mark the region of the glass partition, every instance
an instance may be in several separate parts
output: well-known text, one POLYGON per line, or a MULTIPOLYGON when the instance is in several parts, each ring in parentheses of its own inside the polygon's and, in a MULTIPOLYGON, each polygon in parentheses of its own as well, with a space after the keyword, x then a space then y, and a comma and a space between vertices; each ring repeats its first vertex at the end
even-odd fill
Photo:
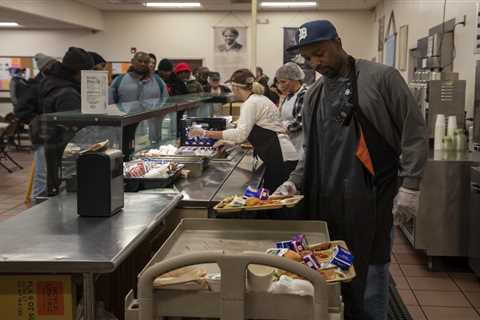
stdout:
MULTIPOLYGON (((190 95, 168 97, 164 99, 155 99, 118 104, 109 106, 106 114, 82 114, 80 110, 46 114, 41 119, 42 133, 45 143, 47 162, 47 176, 48 184, 58 185, 60 180, 68 178, 74 174, 76 170, 75 165, 79 152, 96 143, 109 139, 109 147, 122 150, 125 160, 130 159, 134 153, 140 150, 159 147, 167 144, 178 145, 178 124, 181 116, 201 116, 209 117, 213 115, 213 105, 207 101, 212 97, 206 94, 192 94, 190 95)), ((57 187, 53 188, 58 192, 57 187)))

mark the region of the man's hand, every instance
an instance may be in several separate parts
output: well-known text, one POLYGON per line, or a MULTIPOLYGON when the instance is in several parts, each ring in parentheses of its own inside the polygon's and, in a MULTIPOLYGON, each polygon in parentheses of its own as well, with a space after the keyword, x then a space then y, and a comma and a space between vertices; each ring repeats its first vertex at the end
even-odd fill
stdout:
POLYGON ((407 222, 417 215, 418 210, 419 206, 419 201, 420 191, 411 190, 403 187, 401 187, 397 195, 394 200, 393 209, 392 213, 393 213, 394 224, 399 225, 403 224, 407 222))
POLYGON ((287 181, 282 184, 282 185, 278 187, 272 195, 273 198, 278 197, 289 197, 298 194, 298 191, 294 183, 289 181, 287 181))

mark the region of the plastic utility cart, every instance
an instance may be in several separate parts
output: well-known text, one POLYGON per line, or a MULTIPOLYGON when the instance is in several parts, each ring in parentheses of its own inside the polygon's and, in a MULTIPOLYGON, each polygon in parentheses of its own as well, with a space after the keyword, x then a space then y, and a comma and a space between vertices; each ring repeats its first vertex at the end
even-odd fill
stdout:
POLYGON ((343 320, 343 306, 341 301, 339 284, 327 284, 319 273, 299 263, 284 258, 264 254, 266 250, 273 247, 276 242, 289 239, 296 234, 303 233, 312 244, 329 241, 326 222, 314 221, 233 220, 213 219, 184 219, 139 275, 137 298, 130 292, 126 299, 126 320, 154 320, 169 317, 210 318, 226 320, 261 319, 318 319, 343 320), (255 292, 246 290, 246 269, 249 264, 267 265, 297 274, 310 281, 314 288, 314 297, 289 294, 275 294, 267 292, 255 292), (166 288, 156 289, 153 285, 154 279, 166 273, 187 266, 203 267, 210 274, 221 273, 221 279, 218 286, 211 286, 209 290, 191 290, 166 288))

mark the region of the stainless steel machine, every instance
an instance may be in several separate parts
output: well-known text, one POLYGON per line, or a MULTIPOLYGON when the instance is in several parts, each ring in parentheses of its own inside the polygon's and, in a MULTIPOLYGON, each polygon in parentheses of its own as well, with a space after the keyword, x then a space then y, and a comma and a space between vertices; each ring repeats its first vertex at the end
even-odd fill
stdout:
MULTIPOLYGON (((438 270, 436 261, 441 262, 437 257, 466 257, 468 253, 468 245, 469 239, 468 232, 470 205, 470 171, 472 166, 480 165, 480 153, 464 151, 430 151, 429 157, 425 169, 421 187, 420 204, 416 218, 400 227, 415 249, 424 250, 429 259, 429 268, 438 270)), ((432 139, 437 115, 456 116, 458 128, 466 129, 465 98, 466 80, 459 80, 459 74, 452 72, 453 62, 453 30, 455 26, 455 20, 451 20, 442 25, 430 29, 428 36, 419 40, 415 52, 415 67, 411 72, 411 80, 409 85, 425 117, 428 127, 429 138, 432 139)))
POLYGON ((475 82, 475 97, 474 104, 473 125, 473 136, 472 147, 476 150, 480 150, 480 61, 476 61, 475 82))
POLYGON ((454 35, 453 30, 455 26, 455 18, 442 25, 438 25, 430 29, 427 37, 422 38, 417 41, 417 47, 414 51, 415 60, 409 85, 427 122, 430 138, 433 138, 436 115, 441 114, 457 117, 457 124, 459 128, 465 128, 465 100, 466 80, 459 80, 459 74, 451 71, 453 70, 454 35))
POLYGON ((421 187, 419 210, 416 217, 408 223, 399 227, 415 249, 424 250, 429 259, 429 268, 436 269, 436 261, 441 262, 437 257, 466 257, 468 252, 468 232, 470 205, 470 174, 471 166, 480 166, 480 152, 432 151, 426 165, 421 187))
POLYGON ((469 225, 469 243, 468 250, 469 264, 472 269, 477 276, 480 277, 480 209, 480 167, 475 167, 471 169, 471 203, 469 225))

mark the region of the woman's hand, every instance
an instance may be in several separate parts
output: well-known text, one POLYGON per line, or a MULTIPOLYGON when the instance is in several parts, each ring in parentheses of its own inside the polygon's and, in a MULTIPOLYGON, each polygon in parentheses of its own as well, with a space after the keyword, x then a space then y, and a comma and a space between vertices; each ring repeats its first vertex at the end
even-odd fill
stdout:
POLYGON ((225 140, 218 140, 218 142, 217 140, 213 146, 213 148, 219 149, 224 147, 227 144, 225 140))
POLYGON ((204 137, 205 135, 205 130, 204 130, 200 128, 190 128, 189 132, 188 133, 189 138, 200 137, 204 137))

